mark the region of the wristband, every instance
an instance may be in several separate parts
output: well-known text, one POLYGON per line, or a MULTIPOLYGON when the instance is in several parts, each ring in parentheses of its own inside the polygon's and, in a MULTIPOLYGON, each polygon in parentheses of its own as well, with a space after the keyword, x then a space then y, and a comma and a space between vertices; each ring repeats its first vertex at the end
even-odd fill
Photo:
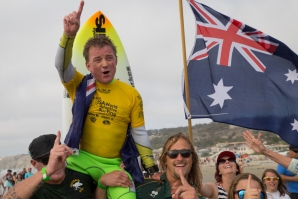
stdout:
POLYGON ((98 187, 103 190, 106 190, 107 188, 107 187, 102 185, 98 179, 98 187))
POLYGON ((42 179, 45 183, 46 182, 50 180, 50 178, 51 177, 47 176, 46 171, 46 167, 43 167, 42 170, 42 179))
POLYGON ((298 173, 298 160, 295 159, 293 157, 287 169, 292 172, 296 174, 298 173))

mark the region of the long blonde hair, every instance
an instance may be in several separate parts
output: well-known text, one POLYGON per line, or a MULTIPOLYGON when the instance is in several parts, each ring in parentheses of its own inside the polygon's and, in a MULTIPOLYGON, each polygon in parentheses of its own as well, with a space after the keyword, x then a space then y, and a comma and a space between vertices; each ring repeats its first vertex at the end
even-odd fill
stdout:
POLYGON ((191 148, 192 152, 192 165, 189 175, 188 173, 187 181, 195 186, 196 191, 198 192, 201 190, 202 182, 202 176, 199 164, 199 158, 192 143, 189 139, 188 137, 181 133, 179 133, 174 135, 169 138, 168 139, 164 145, 163 148, 161 155, 159 158, 160 164, 160 170, 163 172, 167 171, 166 170, 166 159, 167 153, 173 144, 174 145, 179 139, 183 139, 186 141, 187 141, 191 148))

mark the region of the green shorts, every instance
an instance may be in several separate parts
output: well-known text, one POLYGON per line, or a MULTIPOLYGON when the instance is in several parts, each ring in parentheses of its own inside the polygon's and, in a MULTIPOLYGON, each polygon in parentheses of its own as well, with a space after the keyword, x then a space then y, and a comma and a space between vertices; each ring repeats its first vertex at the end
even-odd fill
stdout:
MULTIPOLYGON (((79 150, 79 155, 72 155, 67 158, 67 168, 86 174, 91 176, 96 183, 97 183, 100 178, 103 174, 109 173, 116 170, 122 170, 122 168, 120 168, 120 164, 122 160, 121 158, 105 158, 97 156, 94 155, 83 150, 79 150)), ((135 187, 130 187, 126 188, 120 187, 108 187, 107 190, 107 195, 109 199, 131 199, 136 198, 135 187)), ((127 172, 126 172, 131 180, 133 180, 132 179, 131 175, 127 172)))

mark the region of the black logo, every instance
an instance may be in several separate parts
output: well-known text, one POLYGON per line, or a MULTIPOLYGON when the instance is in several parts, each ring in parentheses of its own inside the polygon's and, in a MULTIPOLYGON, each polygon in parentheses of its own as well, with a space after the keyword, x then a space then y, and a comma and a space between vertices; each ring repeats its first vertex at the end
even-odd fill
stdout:
POLYGON ((96 18, 95 22, 96 28, 93 29, 93 33, 95 37, 96 34, 104 34, 105 36, 106 32, 106 28, 101 27, 105 24, 105 17, 102 13, 100 16, 96 18))
POLYGON ((110 125, 110 121, 108 120, 104 120, 103 123, 105 125, 110 125))

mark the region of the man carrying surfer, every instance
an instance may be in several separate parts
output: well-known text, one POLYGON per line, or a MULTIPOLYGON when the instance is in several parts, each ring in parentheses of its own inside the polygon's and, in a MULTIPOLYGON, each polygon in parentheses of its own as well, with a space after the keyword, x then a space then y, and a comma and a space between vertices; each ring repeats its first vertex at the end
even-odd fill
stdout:
MULTIPOLYGON (((121 148, 126 140, 127 130, 131 125, 131 134, 134 140, 136 147, 149 174, 154 178, 159 178, 158 169, 153 160, 151 144, 144 125, 143 105, 141 96, 135 88, 114 78, 116 71, 117 60, 116 47, 108 37, 104 35, 98 35, 93 38, 89 39, 85 45, 83 55, 86 61, 86 67, 91 74, 84 76, 73 67, 71 60, 73 43, 80 26, 80 18, 84 5, 84 1, 82 0, 77 13, 75 11, 64 17, 64 32, 61 38, 55 62, 61 81, 73 102, 73 121, 64 143, 73 148, 80 148, 79 154, 70 156, 67 160, 69 168, 87 174, 91 175, 94 180, 99 182, 101 175, 110 173, 116 170, 121 171, 120 164, 122 160, 120 153, 121 148)), ((105 187, 99 183, 98 186, 102 189, 107 189, 108 198, 117 198, 121 195, 125 198, 135 198, 134 186, 125 188, 121 187, 105 187)))
POLYGON ((29 178, 23 180, 12 187, 4 197, 4 199, 18 198, 27 199, 42 199, 46 198, 65 199, 72 199, 76 198, 85 199, 89 199, 94 198, 94 192, 96 188, 96 185, 92 178, 88 175, 68 169, 66 167, 65 161, 68 156, 72 154, 72 150, 64 144, 60 144, 61 133, 59 131, 57 135, 51 134, 42 135, 32 140, 29 146, 29 153, 32 159, 30 161, 33 167, 37 168, 37 172, 29 178))

